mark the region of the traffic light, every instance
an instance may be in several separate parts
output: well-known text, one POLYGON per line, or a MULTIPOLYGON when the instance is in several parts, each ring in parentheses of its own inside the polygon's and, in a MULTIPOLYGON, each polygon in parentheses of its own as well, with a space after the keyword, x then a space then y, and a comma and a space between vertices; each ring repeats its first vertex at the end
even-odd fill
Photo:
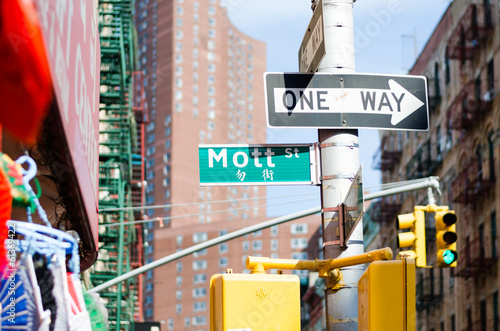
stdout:
POLYGON ((426 250, 425 227, 425 211, 428 207, 418 206, 414 206, 414 213, 399 215, 397 221, 397 229, 411 229, 407 232, 402 232, 398 234, 397 245, 401 248, 414 246, 412 250, 400 251, 398 255, 405 255, 406 257, 415 259, 417 267, 427 267, 426 258, 426 250))
POLYGON ((437 265, 441 267, 456 267, 458 256, 456 248, 456 244, 458 237, 456 233, 455 224, 457 221, 457 217, 453 210, 448 210, 448 206, 438 206, 435 214, 437 258, 437 265))

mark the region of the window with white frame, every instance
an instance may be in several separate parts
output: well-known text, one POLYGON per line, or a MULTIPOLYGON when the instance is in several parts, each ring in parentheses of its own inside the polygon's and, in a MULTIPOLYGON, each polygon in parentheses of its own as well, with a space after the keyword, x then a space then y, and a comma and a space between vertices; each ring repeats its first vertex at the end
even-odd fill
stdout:
POLYGON ((292 235, 299 234, 307 234, 308 230, 308 225, 306 224, 292 224, 291 227, 291 233, 292 235))
POLYGON ((193 288, 193 298, 196 298, 205 297, 207 293, 207 289, 204 287, 200 287, 202 288, 193 288))
POLYGON ((262 240, 254 240, 252 243, 252 250, 254 251, 258 251, 262 250, 262 240))
POLYGON ((182 286, 183 280, 182 276, 176 276, 176 283, 177 287, 178 287, 182 286))
POLYGON ((303 249, 308 247, 308 239, 306 238, 292 238, 291 241, 291 248, 294 249, 303 249))
POLYGON ((194 326, 205 325, 207 321, 206 318, 206 316, 202 315, 200 316, 194 316, 192 319, 192 325, 194 326))
POLYGON ((189 327, 190 326, 191 318, 189 317, 185 317, 184 319, 184 323, 185 327, 189 327))
POLYGON ((220 268, 224 268, 228 266, 228 258, 226 257, 220 257, 219 260, 219 266, 220 268))
POLYGON ((182 312, 182 305, 181 303, 177 303, 175 307, 176 307, 176 313, 179 314, 182 312))
POLYGON ((207 303, 204 301, 200 301, 198 302, 194 302, 193 305, 193 311, 195 312, 206 311, 207 309, 207 303))
POLYGON ((206 274, 204 273, 202 274, 194 274, 193 276, 193 280, 194 284, 198 284, 206 282, 207 278, 206 274))
POLYGON ((207 240, 208 238, 207 232, 200 232, 198 233, 194 233, 193 236, 193 243, 197 243, 202 242, 207 240))
POLYGON ((271 236, 274 237, 278 236, 278 227, 279 226, 275 225, 271 227, 271 236))
POLYGON ((249 246, 249 241, 243 241, 242 244, 242 248, 243 252, 248 252, 250 245, 249 246))
POLYGON ((181 262, 177 262, 176 265, 176 270, 177 272, 181 272, 183 268, 183 263, 181 262))
POLYGON ((181 300, 183 295, 183 294, 182 290, 176 290, 176 298, 177 300, 181 300))
POLYGON ((254 231, 252 234, 253 237, 258 237, 262 236, 262 230, 256 230, 258 231, 254 231))
POLYGON ((291 257, 292 259, 303 260, 307 260, 308 258, 308 253, 306 252, 292 252, 291 257))
POLYGON ((193 261, 193 270, 199 270, 206 269, 207 267, 207 261, 205 260, 197 260, 193 261))
POLYGON ((219 245, 219 254, 224 254, 228 252, 228 245, 227 243, 223 243, 219 245))
POLYGON ((273 251, 277 251, 279 246, 279 240, 277 239, 272 239, 270 243, 271 245, 271 250, 273 251))
POLYGON ((173 330, 174 328, 174 322, 172 318, 169 318, 167 321, 167 326, 169 330, 173 330))

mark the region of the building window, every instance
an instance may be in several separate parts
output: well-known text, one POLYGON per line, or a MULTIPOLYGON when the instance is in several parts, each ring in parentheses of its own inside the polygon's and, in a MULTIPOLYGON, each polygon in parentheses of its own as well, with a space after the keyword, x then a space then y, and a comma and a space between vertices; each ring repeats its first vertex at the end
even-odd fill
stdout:
POLYGON ((254 251, 258 251, 262 250, 262 240, 256 240, 252 242, 252 250, 254 251))
POLYGON ((201 274, 196 274, 193 276, 193 280, 194 284, 198 284, 206 282, 207 278, 205 273, 201 274))
POLYGON ((494 149, 494 145, 495 147, 494 140, 494 133, 493 131, 488 134, 488 139, 487 137, 488 143, 488 158, 489 178, 491 180, 495 179, 495 170, 494 149))
POLYGON ((206 316, 202 315, 203 316, 195 316, 192 318, 192 322, 193 326, 205 325, 206 323, 206 316))
POLYGON ((187 327, 191 326, 190 325, 191 318, 189 317, 185 317, 184 320, 184 325, 187 327))
POLYGON ((181 300, 183 295, 182 290, 176 290, 176 298, 177 300, 181 300))
POLYGON ((484 101, 490 101, 494 98, 495 94, 495 90, 494 81, 495 77, 494 76, 494 63, 492 58, 488 63, 487 68, 487 88, 488 98, 489 100, 484 99, 486 100, 484 101))
POLYGON ((228 265, 228 258, 226 257, 220 257, 219 260, 219 268, 226 268, 228 265))
POLYGON ((487 300, 481 300, 480 305, 480 316, 481 330, 487 330, 487 311, 486 306, 487 308, 486 301, 487 300))
POLYGON ((271 227, 271 236, 274 237, 278 236, 279 230, 278 232, 278 227, 279 226, 275 225, 271 227))
POLYGON ((169 318, 167 321, 167 326, 169 330, 173 330, 174 328, 174 322, 172 318, 169 318))
POLYGON ((499 318, 500 318, 498 308, 498 291, 497 291, 493 293, 493 317, 494 322, 493 329, 495 331, 499 331, 500 327, 499 318))
POLYGON ((204 297, 206 296, 207 292, 206 288, 202 287, 204 288, 193 288, 193 298, 197 298, 204 297))
POLYGON ((193 255, 195 258, 201 256, 205 256, 207 254, 207 250, 206 248, 195 252, 194 254, 193 252, 193 255))
POLYGON ((154 284, 152 283, 147 283, 146 286, 146 292, 152 292, 154 287, 154 284))
POLYGON ((249 241, 243 241, 242 244, 242 248, 243 252, 248 252, 249 248, 249 241))
POLYGON ((193 307, 193 311, 196 312, 205 311, 207 310, 207 306, 206 302, 202 301, 198 302, 194 302, 193 307))
POLYGON ((201 232, 199 233, 194 233, 193 236, 193 243, 197 243, 202 242, 207 240, 208 238, 207 232, 201 232))
POLYGON ((436 98, 440 98, 441 95, 440 90, 440 86, 439 67, 439 63, 437 62, 435 63, 434 72, 434 97, 436 98))
POLYGON ((228 252, 228 245, 227 243, 223 243, 219 245, 219 254, 224 254, 228 252))
POLYGON ((252 234, 253 237, 258 237, 262 236, 262 230, 256 230, 258 231, 254 231, 252 234))
POLYGON ((181 287, 183 282, 183 280, 182 276, 176 276, 176 283, 177 287, 181 287))
POLYGON ((291 233, 292 235, 299 234, 307 234, 308 230, 308 225, 306 224, 292 224, 291 227, 291 233))
POLYGON ((271 242, 271 250, 273 251, 277 251, 279 246, 279 240, 277 239, 272 239, 271 242))
POLYGON ((491 257, 496 259, 497 257, 497 248, 496 241, 497 243, 496 232, 497 232, 496 225, 496 211, 492 211, 490 216, 491 232, 491 257))
POLYGON ((206 269, 207 267, 207 261, 205 260, 197 260, 193 261, 193 270, 199 270, 206 269))
POLYGON ((176 270, 177 272, 181 272, 183 268, 183 263, 181 262, 177 262, 176 265, 176 270))
POLYGON ((181 303, 177 303, 176 306, 176 313, 179 314, 182 312, 182 305, 181 303))
POLYGON ((308 242, 307 238, 292 238, 291 241, 291 248, 294 249, 303 249, 308 247, 308 242))
POLYGON ((445 58, 444 62, 445 68, 445 82, 446 86, 448 86, 450 82, 450 64, 449 51, 448 47, 446 47, 445 54, 445 58))
POLYGON ((306 252, 294 252, 291 254, 291 258, 293 259, 300 260, 307 260, 308 258, 308 253, 306 252))

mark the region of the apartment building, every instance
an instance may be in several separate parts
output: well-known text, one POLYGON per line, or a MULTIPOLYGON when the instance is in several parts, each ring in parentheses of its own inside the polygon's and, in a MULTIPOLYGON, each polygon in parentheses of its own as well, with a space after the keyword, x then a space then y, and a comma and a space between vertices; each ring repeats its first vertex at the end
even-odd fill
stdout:
MULTIPOLYGON (((139 47, 137 59, 141 70, 145 73, 145 100, 149 117, 145 137, 147 194, 147 204, 160 207, 150 209, 144 214, 152 221, 144 224, 146 264, 211 238, 266 220, 265 186, 200 187, 198 171, 198 144, 233 144, 266 143, 263 75, 266 63, 266 45, 240 32, 228 19, 227 11, 215 0, 137 0, 135 13, 139 47)), ((162 330, 209 330, 209 280, 212 275, 231 268, 236 272, 243 272, 246 256, 250 254, 286 258, 306 258, 304 249, 321 221, 314 218, 260 231, 239 239, 210 248, 148 272, 145 277, 144 300, 144 316, 147 321, 162 321, 162 330)))
MULTIPOLYGON (((426 219, 427 261, 432 268, 417 270, 417 330, 499 330, 499 275, 497 232, 498 225, 497 212, 500 206, 500 183, 498 179, 500 152, 500 99, 499 95, 500 59, 499 1, 495 0, 474 1, 468 0, 452 1, 409 74, 422 75, 428 77, 430 130, 425 132, 395 131, 385 131, 381 133, 381 145, 376 164, 382 170, 384 183, 434 176, 439 176, 442 195, 435 194, 438 205, 446 205, 456 212, 458 218, 457 227, 459 260, 456 268, 436 268, 435 226, 433 214, 429 214, 426 219)), ((380 224, 379 241, 397 251, 395 219, 398 214, 412 212, 415 205, 428 205, 427 190, 423 190, 384 198, 374 205, 373 219, 380 224)))

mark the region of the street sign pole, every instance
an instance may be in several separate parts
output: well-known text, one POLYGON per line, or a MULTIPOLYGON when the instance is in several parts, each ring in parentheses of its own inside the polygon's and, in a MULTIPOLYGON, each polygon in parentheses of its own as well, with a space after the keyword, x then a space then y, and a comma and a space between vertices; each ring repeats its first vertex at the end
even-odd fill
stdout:
MULTIPOLYGON (((337 206, 343 202, 350 188, 360 164, 359 159, 359 150, 358 131, 354 129, 320 129, 318 132, 321 151, 322 199, 323 252, 325 259, 352 256, 364 253, 362 220, 361 219, 347 242, 347 248, 341 248, 338 232, 339 227, 337 206)), ((355 72, 353 22, 353 0, 323 0, 323 16, 326 54, 319 67, 318 72, 339 73, 351 73, 355 72)), ((325 295, 327 331, 358 330, 357 292, 357 284, 364 271, 363 266, 354 266, 340 269, 344 277, 344 286, 337 290, 326 289, 325 295)))

